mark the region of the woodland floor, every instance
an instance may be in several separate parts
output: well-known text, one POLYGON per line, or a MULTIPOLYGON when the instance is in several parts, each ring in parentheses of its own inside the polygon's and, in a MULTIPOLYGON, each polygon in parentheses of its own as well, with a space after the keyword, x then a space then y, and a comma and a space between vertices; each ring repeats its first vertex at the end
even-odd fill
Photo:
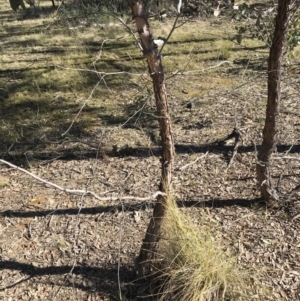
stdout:
MULTIPOLYGON (((229 63, 222 63, 216 68, 209 68, 220 64, 218 60, 205 62, 199 69, 208 68, 206 78, 201 71, 202 81, 198 82, 199 72, 186 70, 175 77, 168 73, 167 89, 170 94, 170 109, 174 126, 176 149, 174 172, 174 190, 178 204, 199 227, 206 225, 211 228, 216 238, 222 240, 224 246, 236 254, 238 262, 243 269, 259 271, 253 281, 262 286, 254 293, 249 293, 248 300, 300 300, 300 202, 299 191, 290 198, 287 193, 300 184, 300 103, 299 96, 300 86, 299 57, 285 66, 283 75, 281 115, 277 149, 273 156, 272 167, 273 178, 284 198, 279 209, 267 209, 259 198, 255 174, 255 153, 260 144, 266 104, 266 57, 247 52, 243 58, 237 59, 228 58, 229 63), (231 133, 235 126, 242 132, 243 143, 231 166, 227 167, 233 147, 233 141, 227 144, 219 144, 215 141, 231 133), (191 110, 185 106, 191 102, 191 110)), ((0 300, 120 300, 120 293, 123 300, 153 300, 147 296, 147 284, 135 279, 134 261, 138 254, 153 208, 153 201, 142 202, 134 199, 124 201, 100 200, 87 195, 83 196, 69 194, 42 183, 19 170, 0 163, 0 300)), ((30 125, 23 125, 28 134, 10 141, 12 135, 19 135, 22 128, 22 120, 16 119, 15 126, 5 133, 9 122, 4 115, 18 109, 18 104, 14 103, 13 109, 8 106, 18 99, 21 88, 12 89, 25 79, 14 74, 2 61, 0 73, 3 80, 7 85, 1 95, 1 158, 20 166, 43 179, 69 189, 87 189, 103 197, 124 196, 146 197, 157 191, 160 175, 160 167, 157 126, 154 118, 146 118, 155 114, 153 97, 148 99, 146 105, 138 99, 124 111, 125 122, 134 111, 140 112, 122 127, 124 120, 116 118, 108 125, 94 126, 84 130, 77 123, 70 139, 46 133, 47 139, 33 139, 34 131, 29 131, 30 125)), ((31 111, 39 118, 36 108, 29 102, 20 109, 31 111)), ((48 101, 63 110, 59 96, 48 101)), ((2 49, 3 56, 14 50, 7 44, 2 49)), ((70 116, 74 116, 80 107, 69 107, 70 116)), ((15 18, 7 12, 6 27, 15 18)), ((32 119, 32 127, 40 131, 42 127, 32 119)), ((2 35, 2 41, 12 41, 13 36, 2 35)), ((22 59, 30 64, 31 54, 27 53, 22 59)), ((69 127, 70 123, 56 130, 61 133, 69 127)), ((177 58, 169 54, 172 61, 177 58)))

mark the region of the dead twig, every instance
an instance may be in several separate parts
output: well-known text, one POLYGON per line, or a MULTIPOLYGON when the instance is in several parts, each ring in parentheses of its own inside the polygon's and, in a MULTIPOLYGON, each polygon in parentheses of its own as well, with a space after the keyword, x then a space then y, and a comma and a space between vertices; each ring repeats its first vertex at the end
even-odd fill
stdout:
POLYGON ((296 219, 300 218, 300 214, 298 214, 292 218, 291 221, 295 221, 296 219))
POLYGON ((71 124, 67 130, 63 133, 62 134, 61 133, 62 137, 66 135, 70 130, 73 126, 73 125, 78 118, 81 113, 83 109, 86 105, 89 100, 90 100, 94 93, 94 92, 100 83, 103 78, 103 75, 100 80, 97 83, 91 92, 89 96, 84 102, 80 109, 71 123, 71 124))
POLYGON ((32 278, 32 276, 22 276, 22 277, 8 285, 4 287, 0 287, 0 291, 2 291, 13 287, 19 284, 32 278))
POLYGON ((130 26, 127 25, 126 22, 123 21, 122 18, 118 17, 116 13, 115 15, 114 15, 117 20, 124 26, 133 37, 136 43, 141 51, 142 52, 143 50, 138 38, 136 36, 132 29, 131 30, 130 26))
POLYGON ((209 152, 207 151, 205 154, 199 157, 195 160, 181 167, 175 169, 175 171, 182 171, 189 167, 190 166, 194 164, 199 160, 205 157, 209 152))
POLYGON ((99 200, 104 201, 128 200, 147 201, 155 199, 156 199, 157 196, 161 195, 165 196, 165 193, 158 191, 147 197, 142 197, 126 196, 120 197, 122 196, 101 197, 94 192, 93 191, 85 190, 69 189, 43 179, 28 171, 24 169, 6 161, 2 159, 0 159, 0 163, 2 163, 22 172, 25 173, 39 181, 45 184, 57 189, 66 193, 78 195, 83 195, 92 196, 99 200))
POLYGON ((180 16, 180 13, 178 13, 174 22, 172 28, 167 37, 165 42, 162 46, 159 52, 161 54, 166 43, 167 43, 175 29, 176 29, 176 25, 180 16))

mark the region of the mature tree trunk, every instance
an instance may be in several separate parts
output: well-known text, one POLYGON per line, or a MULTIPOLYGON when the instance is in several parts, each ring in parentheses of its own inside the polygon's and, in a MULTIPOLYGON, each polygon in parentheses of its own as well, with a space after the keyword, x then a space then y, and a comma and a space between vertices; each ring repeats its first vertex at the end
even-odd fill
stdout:
POLYGON ((279 112, 279 108, 281 96, 280 86, 281 82, 281 67, 283 55, 284 44, 286 40, 288 23, 289 23, 289 7, 291 3, 291 0, 278 0, 278 10, 275 22, 275 30, 269 56, 268 69, 268 98, 267 103, 265 124, 263 132, 263 142, 258 154, 258 161, 256 166, 259 185, 260 185, 261 195, 267 204, 272 204, 277 199, 275 191, 271 183, 270 168, 269 164, 271 155, 274 149, 278 124, 279 112))
MULTIPOLYGON (((160 190, 167 195, 169 194, 171 188, 172 178, 172 172, 174 156, 174 143, 172 134, 171 121, 169 114, 166 89, 164 79, 164 73, 161 61, 161 57, 154 42, 150 30, 146 10, 145 12, 146 0, 127 0, 132 12, 132 15, 135 21, 141 42, 143 53, 147 61, 150 75, 152 79, 159 125, 162 145, 161 176, 160 190)), ((160 233, 162 221, 165 214, 166 206, 166 196, 160 196, 157 200, 154 208, 153 215, 150 221, 141 249, 137 262, 140 274, 146 275, 149 270, 149 265, 155 254, 160 237, 160 233)))

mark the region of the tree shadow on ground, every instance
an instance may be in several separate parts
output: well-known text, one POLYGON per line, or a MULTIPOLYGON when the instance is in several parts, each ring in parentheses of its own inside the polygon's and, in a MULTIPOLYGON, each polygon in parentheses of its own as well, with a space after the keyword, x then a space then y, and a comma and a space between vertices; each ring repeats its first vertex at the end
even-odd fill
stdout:
MULTIPOLYGON (((35 138, 31 143, 16 141, 11 144, 14 148, 13 152, 9 150, 10 145, 6 145, 6 149, 3 148, 6 142, 0 138, 0 142, 2 142, 2 151, 0 147, 0 157, 5 160, 18 165, 22 165, 26 166, 29 160, 39 160, 48 163, 52 160, 64 160, 64 161, 102 158, 105 156, 123 158, 130 157, 145 158, 154 156, 161 157, 161 147, 135 147, 127 146, 117 149, 112 148, 108 149, 101 145, 101 140, 90 134, 88 139, 86 139, 86 128, 78 123, 70 132, 71 136, 79 137, 72 140, 68 137, 58 137, 56 132, 51 134, 56 134, 55 141, 43 141, 35 138), (62 147, 53 151, 47 149, 52 145, 59 145, 62 147)), ((213 142, 200 145, 176 144, 175 149, 177 154, 196 154, 209 152, 222 154, 226 162, 229 162, 234 146, 222 145, 213 142)), ((288 150, 290 154, 295 154, 300 152, 300 145, 283 145, 279 144, 277 147, 277 153, 284 153, 288 150)), ((254 146, 240 146, 237 153, 252 153, 260 149, 260 145, 254 146)))
MULTIPOLYGON (((120 212, 133 212, 143 210, 153 209, 154 203, 150 202, 141 202, 133 205, 132 203, 123 203, 122 205, 108 206, 103 206, 83 208, 80 209, 80 213, 78 208, 58 209, 41 210, 27 211, 17 211, 9 210, 0 212, 0 216, 11 218, 30 218, 61 215, 76 215, 80 214, 85 215, 97 215, 103 213, 108 213, 114 215, 117 209, 120 212)), ((245 207, 250 208, 254 206, 265 206, 265 202, 260 198, 248 199, 244 199, 240 198, 238 199, 217 199, 195 200, 190 200, 184 201, 178 199, 177 204, 180 208, 186 207, 213 208, 219 208, 235 206, 245 207)))
POLYGON ((112 295, 112 292, 115 292, 115 297, 118 296, 119 286, 118 281, 120 278, 122 282, 129 282, 134 280, 135 276, 134 267, 125 267, 125 266, 118 268, 117 264, 112 264, 105 267, 95 267, 75 265, 76 266, 56 266, 40 267, 34 266, 30 263, 24 263, 7 260, 0 261, 0 270, 4 270, 21 271, 21 273, 27 275, 17 281, 7 285, 5 288, 1 288, 1 290, 11 288, 20 284, 20 283, 32 280, 51 286, 55 285, 67 287, 71 287, 85 291, 96 292, 108 295, 112 295), (47 277, 44 281, 43 278, 48 276, 64 276, 64 279, 59 278, 55 284, 55 279, 51 278, 51 283, 47 281, 47 277), (75 278, 71 276, 75 274, 75 278), (76 276, 80 276, 77 280, 76 276))
MULTIPOLYGON (((0 90, 0 113, 4 125, 0 132, 0 156, 11 156, 22 157, 25 152, 37 152, 38 157, 45 149, 47 154, 41 154, 45 158, 61 156, 55 151, 51 153, 50 149, 55 145, 62 143, 63 134, 69 127, 82 106, 86 91, 92 91, 100 80, 96 73, 83 71, 78 74, 72 74, 73 78, 69 79, 68 76, 59 76, 60 69, 48 62, 47 55, 41 59, 31 58, 36 54, 53 54, 60 57, 69 52, 69 45, 51 46, 45 47, 38 38, 29 40, 13 40, 12 44, 8 41, 4 42, 15 51, 19 48, 39 46, 35 49, 31 50, 28 58, 22 53, 13 52, 13 56, 17 55, 17 61, 21 64, 19 69, 10 65, 10 61, 5 64, 7 68, 0 71, 0 85, 4 85, 0 90)), ((87 104, 84 108, 78 119, 68 133, 72 137, 89 139, 100 143, 98 133, 102 125, 119 125, 127 120, 126 114, 134 107, 124 107, 116 101, 107 106, 105 102, 111 92, 105 85, 116 91, 120 91, 120 85, 125 79, 124 74, 112 76, 106 75, 106 84, 99 85, 99 90, 94 91, 93 98, 103 100, 103 106, 99 106, 99 101, 94 105, 87 104)), ((128 63, 124 60, 108 60, 104 63, 110 65, 111 71, 122 72, 128 70, 128 63)), ((12 28, 12 36, 25 34, 21 24, 12 28)), ((67 155, 76 154, 78 145, 68 143, 67 155)), ((128 89, 137 88, 135 82, 127 79, 125 84, 128 89)), ((117 42, 118 47, 127 47, 131 42, 117 42)), ((31 29, 33 33, 42 31, 41 26, 37 26, 31 29)), ((96 52, 96 49, 89 49, 90 45, 83 45, 87 52, 96 52)), ((107 50, 113 49, 114 44, 110 44, 107 50)), ((12 59, 11 63, 14 64, 16 60, 12 59)), ((87 154, 82 157, 92 157, 87 154)), ((76 64, 71 67, 76 69, 76 64)), ((136 57, 140 61, 142 57, 136 57)), ((77 61, 78 66, 82 63, 77 61)))
MULTIPOLYGON (((19 103, 10 103, 9 100, 3 102, 0 110, 0 114, 5 125, 0 132, 0 141, 2 142, 0 148, 0 153, 5 153, 5 150, 12 146, 13 144, 22 152, 28 151, 30 149, 34 150, 37 145, 45 145, 41 149, 46 148, 48 142, 60 143, 59 141, 62 137, 62 133, 68 129, 72 121, 66 116, 76 113, 78 110, 78 105, 74 103, 70 103, 63 101, 56 102, 54 101, 50 102, 48 98, 46 97, 41 97, 37 100, 26 99, 19 103), (14 121, 9 128, 7 121, 6 123, 5 120, 14 121)), ((83 137, 90 137, 89 128, 95 126, 96 126, 96 121, 92 119, 87 120, 82 120, 74 123, 70 129, 69 134, 78 138, 83 137)), ((96 113, 90 109, 90 114, 96 113)), ((16 151, 16 148, 10 149, 16 151)))
MULTIPOLYGON (((0 288, 8 290, 23 283, 30 285, 34 283, 53 286, 74 288, 97 295, 113 297, 119 296, 120 280, 122 285, 121 291, 129 298, 137 298, 137 290, 141 287, 146 287, 150 284, 137 279, 134 266, 128 265, 118 267, 117 263, 105 263, 105 266, 90 266, 78 264, 74 265, 50 266, 39 267, 30 263, 17 262, 12 260, 2 260, 0 263, 0 270, 9 270, 14 272, 18 275, 17 271, 24 276, 15 281, 12 277, 10 281, 6 281, 5 287, 0 288)), ((152 209, 154 205, 144 202, 134 205, 126 203, 121 206, 115 206, 83 208, 79 209, 75 208, 47 210, 22 212, 20 211, 6 211, 1 213, 1 216, 11 219, 17 218, 39 217, 49 215, 79 215, 90 214, 109 213, 114 214, 116 209, 125 212, 127 211, 132 212, 138 210, 152 209)), ((229 206, 253 207, 257 209, 265 204, 259 199, 254 199, 250 200, 246 199, 217 200, 210 200, 188 201, 184 202, 180 201, 177 202, 179 207, 217 208, 229 206)), ((57 290, 53 290, 54 296, 57 290)))

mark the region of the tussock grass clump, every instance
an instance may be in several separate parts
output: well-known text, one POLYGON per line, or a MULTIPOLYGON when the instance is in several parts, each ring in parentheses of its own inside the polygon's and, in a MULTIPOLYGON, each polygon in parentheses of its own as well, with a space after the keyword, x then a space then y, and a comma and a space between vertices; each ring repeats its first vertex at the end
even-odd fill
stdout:
POLYGON ((159 300, 209 301, 224 300, 233 300, 232 298, 239 295, 243 290, 245 275, 240 271, 235 263, 234 257, 226 255, 219 242, 214 240, 208 228, 198 229, 188 216, 184 215, 177 207, 173 200, 169 198, 168 202, 166 215, 163 225, 163 237, 160 242, 160 247, 158 252, 157 263, 160 270, 159 275, 160 289, 159 294, 159 300))

